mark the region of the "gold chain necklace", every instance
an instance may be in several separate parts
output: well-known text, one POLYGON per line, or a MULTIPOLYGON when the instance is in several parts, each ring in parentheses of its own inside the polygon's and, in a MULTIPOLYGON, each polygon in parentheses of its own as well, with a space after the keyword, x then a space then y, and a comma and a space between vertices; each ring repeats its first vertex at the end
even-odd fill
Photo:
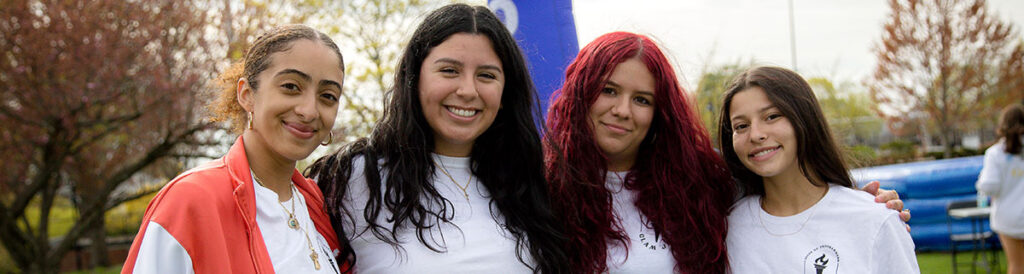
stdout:
MULTIPOLYGON (((314 264, 315 270, 320 270, 321 266, 318 259, 318 254, 315 250, 308 235, 308 231, 303 227, 300 226, 294 214, 295 210, 295 202, 298 198, 296 194, 296 189, 294 183, 289 182, 290 184, 289 191, 290 189, 292 195, 291 200, 292 211, 289 211, 279 200, 278 202, 288 215, 289 217, 288 226, 293 229, 299 229, 303 232, 306 239, 308 248, 311 252, 309 256, 314 264)), ((266 188, 265 184, 261 181, 264 181, 260 178, 250 169, 251 173, 258 184, 266 188)))
POLYGON ((444 164, 439 162, 435 159, 435 163, 439 165, 441 168, 442 173, 446 175, 464 194, 464 196, 467 202, 469 202, 469 197, 467 189, 472 181, 472 176, 465 186, 460 185, 450 174, 447 170, 444 164))
MULTIPOLYGON (((293 229, 299 229, 299 225, 297 220, 294 215, 295 209, 295 199, 292 199, 291 200, 291 206, 292 208, 290 212, 287 207, 285 207, 279 200, 278 202, 288 215, 289 219, 288 220, 288 226, 293 229)), ((258 184, 266 188, 265 184, 263 184, 263 180, 260 178, 253 172, 253 176, 258 184)), ((295 184, 291 183, 289 189, 292 193, 293 198, 294 198, 294 193, 293 189, 295 184)))
POLYGON ((764 196, 761 196, 759 200, 759 208, 753 213, 757 215, 759 222, 768 234, 775 236, 786 236, 793 235, 800 232, 806 225, 816 212, 818 208, 813 208, 817 203, 812 206, 813 210, 794 232, 786 233, 776 233, 772 232, 770 228, 766 225, 763 219, 762 214, 768 214, 764 207, 764 196))

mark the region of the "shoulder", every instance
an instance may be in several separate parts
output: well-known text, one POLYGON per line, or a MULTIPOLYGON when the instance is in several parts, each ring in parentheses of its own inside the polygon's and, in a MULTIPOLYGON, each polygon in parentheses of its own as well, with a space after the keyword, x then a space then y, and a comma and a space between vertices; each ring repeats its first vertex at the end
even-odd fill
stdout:
POLYGON ((881 226, 888 219, 894 217, 898 218, 898 212, 887 208, 884 203, 877 203, 872 195, 862 190, 834 185, 830 185, 830 190, 833 194, 828 209, 842 218, 852 223, 858 223, 873 226, 871 227, 881 226))
POLYGON ((180 174, 161 189, 151 202, 147 211, 152 211, 151 220, 160 223, 165 227, 171 226, 171 220, 178 219, 185 216, 206 211, 212 207, 227 204, 233 204, 233 192, 234 188, 231 177, 222 160, 218 159, 204 164, 180 174))
POLYGON ((999 155, 1006 154, 1005 151, 1005 145, 1004 140, 1000 139, 998 142, 986 149, 985 154, 986 156, 991 155, 999 155))
POLYGON ((728 218, 730 222, 744 218, 744 216, 749 216, 753 214, 754 205, 759 202, 760 196, 758 195, 749 195, 742 198, 733 204, 728 218))

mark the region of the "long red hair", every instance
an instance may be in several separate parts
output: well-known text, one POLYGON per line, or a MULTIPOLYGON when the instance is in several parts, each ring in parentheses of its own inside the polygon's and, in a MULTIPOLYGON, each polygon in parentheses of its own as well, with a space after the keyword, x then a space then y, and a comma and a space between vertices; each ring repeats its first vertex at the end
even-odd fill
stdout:
POLYGON ((605 272, 608 244, 627 245, 628 239, 613 214, 612 196, 605 186, 607 160, 594 140, 592 127, 588 113, 614 68, 630 58, 639 58, 655 78, 655 115, 647 135, 641 145, 634 165, 626 178, 626 187, 637 192, 636 206, 654 229, 670 247, 676 262, 676 271, 684 273, 722 273, 728 268, 725 242, 728 210, 735 198, 735 187, 725 164, 714 150, 707 130, 703 127, 691 101, 682 89, 668 60, 652 40, 642 35, 624 32, 613 32, 601 36, 583 48, 567 70, 565 83, 554 95, 547 121, 549 131, 545 134, 546 164, 553 205, 564 217, 563 225, 569 238, 570 249, 576 252, 569 262, 575 270, 584 273, 605 272))

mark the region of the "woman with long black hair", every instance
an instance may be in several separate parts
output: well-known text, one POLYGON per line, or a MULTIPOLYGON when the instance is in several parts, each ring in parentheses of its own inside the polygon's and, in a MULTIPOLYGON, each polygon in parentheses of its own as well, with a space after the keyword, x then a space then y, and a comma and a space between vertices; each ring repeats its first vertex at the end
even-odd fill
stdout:
POLYGON ((398 66, 394 86, 386 94, 384 114, 369 137, 347 145, 335 154, 322 158, 311 166, 307 175, 317 179, 325 195, 327 207, 342 241, 347 240, 351 246, 342 256, 355 256, 355 271, 374 273, 516 273, 529 272, 568 273, 564 240, 549 204, 544 174, 543 153, 534 118, 537 111, 537 100, 523 57, 513 38, 491 11, 484 7, 453 4, 431 12, 415 31, 398 66))

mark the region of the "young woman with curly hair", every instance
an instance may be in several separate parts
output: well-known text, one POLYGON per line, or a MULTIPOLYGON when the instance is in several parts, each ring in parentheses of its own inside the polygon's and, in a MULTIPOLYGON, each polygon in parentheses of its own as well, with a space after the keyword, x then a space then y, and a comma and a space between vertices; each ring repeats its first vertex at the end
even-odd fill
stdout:
POLYGON ((726 232, 726 214, 736 195, 726 165, 717 155, 689 99, 681 87, 667 58, 652 40, 642 35, 615 31, 599 37, 583 48, 567 70, 565 84, 556 94, 548 115, 547 154, 548 177, 555 207, 563 216, 570 249, 579 253, 568 261, 578 273, 610 272, 662 273, 674 270, 687 273, 720 273, 726 270, 725 236, 726 232))
POLYGON ((324 206, 323 196, 314 182, 302 176, 295 167, 297 161, 304 159, 319 146, 329 144, 342 90, 344 63, 338 46, 326 35, 304 25, 288 25, 272 29, 256 38, 241 60, 219 77, 220 91, 211 106, 215 120, 230 122, 239 135, 225 156, 182 173, 162 188, 149 204, 122 271, 128 273, 270 273, 274 272, 329 273, 346 272, 348 263, 337 264, 334 255, 340 247, 324 206))

